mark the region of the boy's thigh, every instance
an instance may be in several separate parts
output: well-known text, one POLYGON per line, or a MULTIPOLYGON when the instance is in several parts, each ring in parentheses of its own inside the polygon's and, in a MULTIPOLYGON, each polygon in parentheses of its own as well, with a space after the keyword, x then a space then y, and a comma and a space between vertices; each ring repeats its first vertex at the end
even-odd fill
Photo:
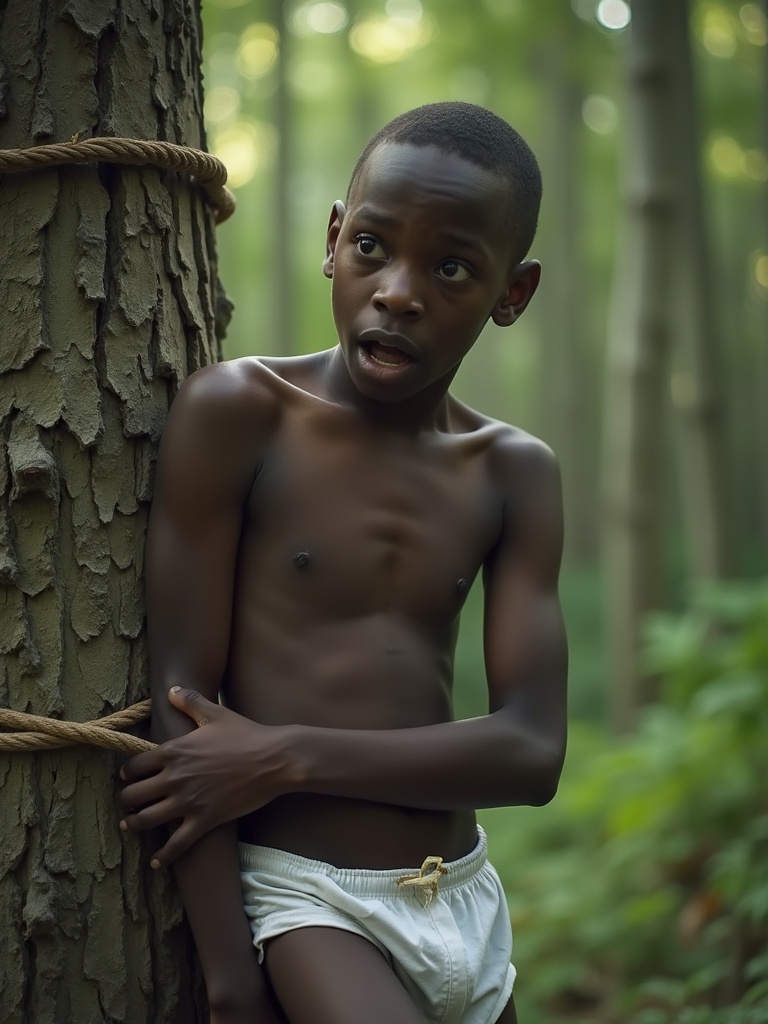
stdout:
POLYGON ((427 1024, 378 949, 361 936, 330 927, 307 927, 285 933, 269 941, 265 950, 266 971, 275 994, 291 1024, 394 1024, 427 1024))

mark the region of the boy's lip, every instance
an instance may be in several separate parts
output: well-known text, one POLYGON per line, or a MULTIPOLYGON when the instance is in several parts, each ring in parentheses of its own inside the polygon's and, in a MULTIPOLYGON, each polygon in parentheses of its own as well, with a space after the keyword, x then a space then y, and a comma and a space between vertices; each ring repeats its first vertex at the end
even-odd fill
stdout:
POLYGON ((358 338, 359 343, 366 346, 375 345, 380 345, 386 348, 398 350, 414 361, 418 359, 418 350, 411 340, 398 332, 391 332, 378 328, 369 328, 361 332, 358 338))

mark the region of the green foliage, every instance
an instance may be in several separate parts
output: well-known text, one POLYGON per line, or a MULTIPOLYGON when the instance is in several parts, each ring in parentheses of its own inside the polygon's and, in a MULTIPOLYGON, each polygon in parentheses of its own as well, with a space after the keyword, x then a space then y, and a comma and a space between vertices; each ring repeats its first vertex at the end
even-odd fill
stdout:
POLYGON ((768 1012, 768 741, 768 582, 698 590, 684 615, 656 617, 648 626, 646 662, 661 678, 662 701, 646 710, 635 735, 613 740, 584 724, 574 731, 560 794, 550 808, 486 813, 484 817, 492 831, 494 858, 500 866, 516 928, 520 1016, 551 1021, 579 1020, 654 1024, 766 1024, 768 1012))

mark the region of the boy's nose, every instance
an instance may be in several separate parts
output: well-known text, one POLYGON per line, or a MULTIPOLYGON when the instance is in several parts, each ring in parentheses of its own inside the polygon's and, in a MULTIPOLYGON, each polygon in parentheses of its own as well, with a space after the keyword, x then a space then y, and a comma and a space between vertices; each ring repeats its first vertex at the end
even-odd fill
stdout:
POLYGON ((423 300, 420 295, 417 282, 414 275, 402 269, 397 271, 393 268, 390 272, 383 275, 372 298, 373 305, 380 312, 387 312, 395 316, 405 316, 411 319, 420 318, 424 312, 423 300))

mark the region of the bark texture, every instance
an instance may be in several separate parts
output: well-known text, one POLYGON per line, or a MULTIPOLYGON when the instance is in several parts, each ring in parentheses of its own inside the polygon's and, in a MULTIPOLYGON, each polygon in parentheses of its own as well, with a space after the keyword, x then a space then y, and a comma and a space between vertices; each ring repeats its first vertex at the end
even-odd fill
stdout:
MULTIPOLYGON (((216 273, 213 222, 194 183, 159 171, 82 166, 0 178, 0 706, 76 721, 89 720, 148 696, 142 573, 144 535, 157 445, 173 394, 189 372, 219 357, 217 308, 224 310, 216 273)), ((199 977, 179 902, 169 879, 151 872, 136 840, 121 840, 115 798, 118 758, 88 748, 0 756, 0 1018, 3 1024, 130 1024, 203 1020, 199 977)), ((194 0, 0 0, 0 147, 9 148, 102 135, 166 140, 203 148, 200 15, 194 0)))
POLYGON ((666 0, 648 0, 634 6, 625 59, 627 85, 624 160, 624 194, 608 342, 603 478, 605 516, 603 533, 614 724, 620 729, 630 728, 643 693, 643 676, 637 661, 640 625, 646 612, 663 605, 664 432, 672 310, 670 285, 674 270, 675 219, 677 212, 674 104, 675 58, 668 25, 672 5, 666 0))

